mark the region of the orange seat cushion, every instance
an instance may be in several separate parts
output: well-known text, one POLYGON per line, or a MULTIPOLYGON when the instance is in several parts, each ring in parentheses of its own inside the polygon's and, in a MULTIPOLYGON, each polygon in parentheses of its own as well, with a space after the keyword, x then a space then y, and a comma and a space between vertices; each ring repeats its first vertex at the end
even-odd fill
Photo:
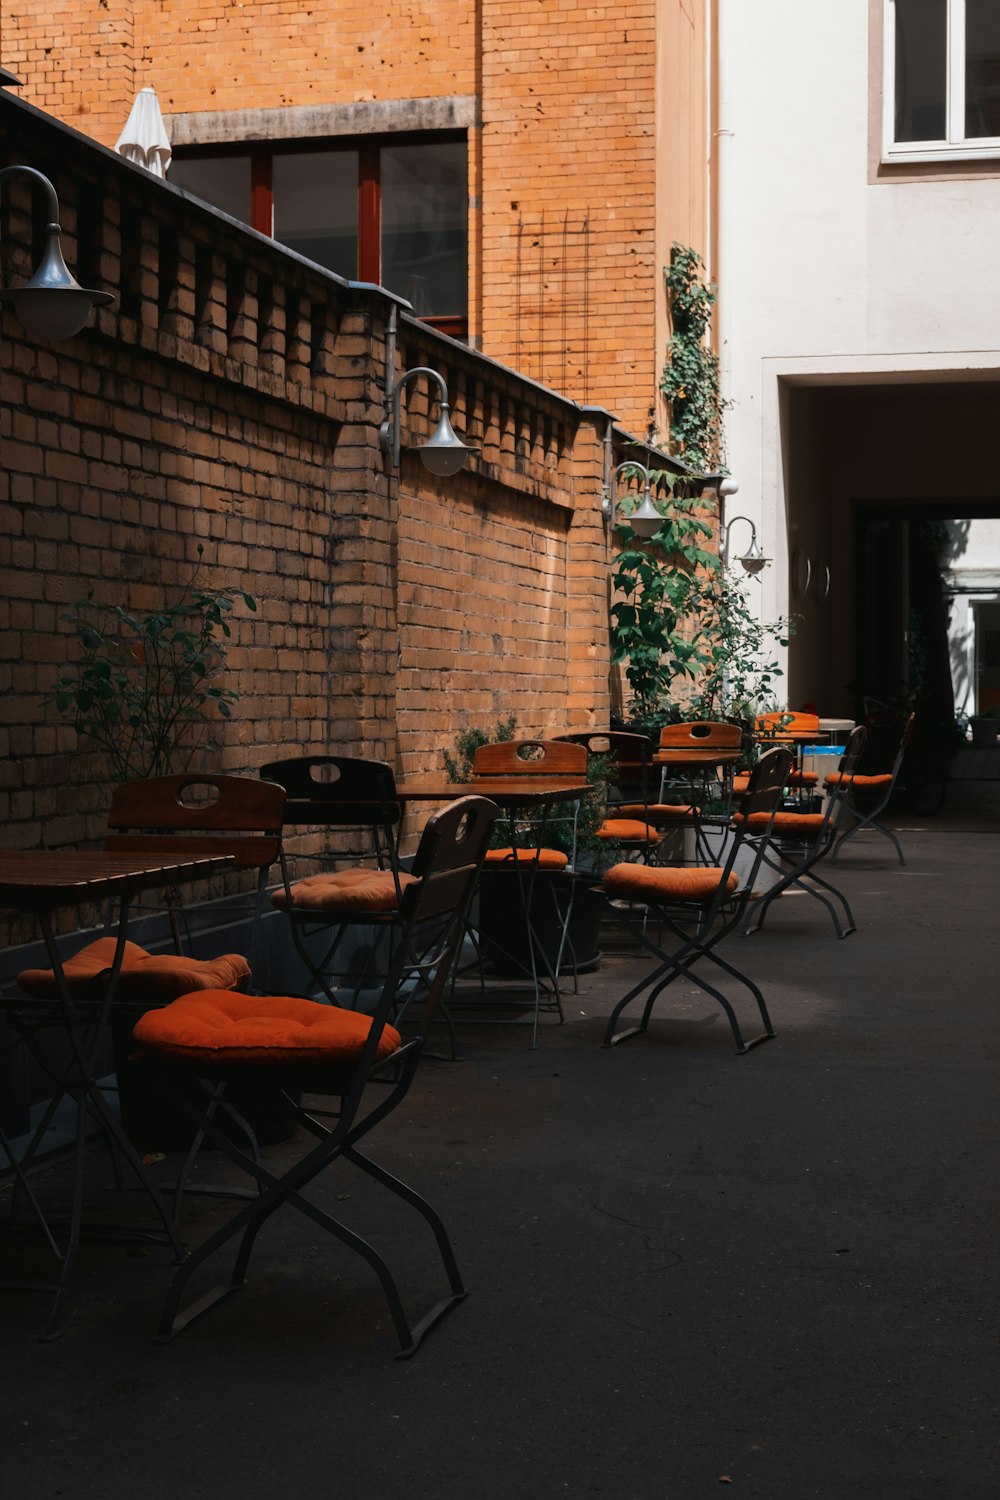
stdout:
POLYGON ((692 821, 699 816, 700 809, 693 805, 652 803, 647 806, 642 804, 622 806, 617 810, 623 818, 637 818, 642 820, 648 812, 648 822, 654 826, 659 822, 668 823, 682 821, 692 821))
POLYGON ((638 842, 654 844, 659 841, 659 836, 655 829, 645 822, 636 820, 614 818, 605 820, 595 832, 595 837, 612 842, 638 842))
MULTIPOLYGON (((310 876, 291 885, 292 906, 297 909, 350 913, 383 913, 398 910, 398 901, 395 882, 391 871, 372 869, 355 868, 310 876)), ((272 903, 281 910, 289 909, 285 889, 279 888, 272 893, 272 903)), ((400 890, 415 882, 415 877, 407 873, 399 873, 400 890)))
MULTIPOLYGON (((623 863, 611 867, 604 876, 603 887, 607 896, 646 901, 682 901, 702 904, 711 900, 718 890, 723 873, 720 867, 695 867, 663 868, 623 863)), ((733 871, 728 875, 726 887, 728 893, 735 891, 739 883, 738 875, 733 871)))
MULTIPOLYGON (((825 823, 825 816, 821 813, 776 812, 774 816, 771 831, 777 835, 782 834, 801 837, 818 833, 825 823)), ((752 813, 749 818, 750 829, 765 829, 771 817, 770 813, 752 813)), ((742 815, 736 814, 733 822, 742 822, 742 815)))
MULTIPOLYGON (((887 788, 892 783, 892 775, 888 773, 874 775, 854 775, 852 782, 853 789, 875 790, 887 788)), ((833 787, 839 786, 843 778, 838 770, 828 774, 825 779, 828 786, 833 787)))
MULTIPOLYGON (((136 944, 126 941, 116 1001, 161 1005, 193 990, 231 990, 243 986, 250 977, 250 966, 240 954, 227 954, 208 961, 175 954, 151 955, 136 944)), ((114 960, 117 939, 106 937, 92 942, 65 962, 64 971, 72 993, 85 999, 90 991, 97 998, 102 992, 114 960)), ((18 985, 26 994, 43 999, 53 998, 58 994, 54 973, 49 969, 26 969, 17 976, 18 985)))
POLYGON ((511 847, 487 850, 484 860, 485 865, 493 866, 518 863, 531 865, 541 869, 558 870, 565 869, 568 863, 568 856, 564 852, 548 848, 534 849, 518 847, 516 851, 511 847))
POLYGON ((817 772, 800 770, 793 770, 789 772, 787 779, 787 784, 794 787, 814 786, 818 784, 819 776, 817 772))
MULTIPOLYGON (((194 1063, 230 1064, 244 1062, 269 1065, 354 1063, 359 1059, 371 1027, 371 1017, 298 997, 242 995, 223 990, 208 990, 183 996, 161 1010, 147 1012, 134 1028, 133 1037, 140 1046, 194 1063)), ((400 1034, 388 1024, 380 1037, 377 1055, 380 1059, 397 1050, 401 1044, 400 1034)))
POLYGON ((743 794, 749 789, 750 779, 749 773, 741 773, 734 776, 733 781, 733 792, 739 794, 743 794))

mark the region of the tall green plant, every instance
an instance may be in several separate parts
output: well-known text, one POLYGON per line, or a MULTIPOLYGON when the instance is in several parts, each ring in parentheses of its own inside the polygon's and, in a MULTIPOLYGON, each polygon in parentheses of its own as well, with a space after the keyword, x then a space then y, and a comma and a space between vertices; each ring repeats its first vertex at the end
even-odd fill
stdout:
MULTIPOLYGON (((716 555, 707 551, 701 543, 712 536, 712 527, 698 514, 701 501, 685 496, 678 486, 670 501, 670 512, 651 544, 641 545, 628 528, 627 515, 620 524, 628 539, 615 559, 612 576, 616 596, 610 610, 612 661, 625 663, 625 673, 631 692, 631 710, 637 718, 648 718, 669 692, 676 679, 694 679, 706 661, 696 626, 703 610, 704 571, 718 567, 716 555)), ((665 483, 668 476, 658 472, 651 475, 652 483, 665 483)))
POLYGON ((678 700, 685 717, 728 720, 742 723, 750 731, 757 716, 774 706, 775 682, 783 673, 776 656, 776 646, 786 646, 795 624, 789 616, 764 624, 750 606, 744 583, 719 566, 707 578, 702 594, 699 633, 704 659, 701 674, 694 691, 678 700))
POLYGON ((487 744, 511 741, 514 737, 517 719, 511 714, 508 718, 498 720, 492 733, 479 728, 469 728, 460 732, 454 739, 455 754, 443 752, 445 771, 449 781, 456 784, 464 784, 472 781, 474 755, 477 749, 487 744))
POLYGON ((257 602, 244 590, 208 589, 199 584, 197 567, 176 601, 146 615, 134 614, 120 605, 104 607, 95 604, 92 593, 60 618, 71 627, 80 647, 79 657, 42 699, 82 735, 92 740, 107 753, 115 781, 182 772, 188 768, 204 736, 211 710, 228 719, 237 691, 219 682, 226 669, 231 614, 238 598, 253 612, 257 602))
POLYGON ((664 273, 673 330, 659 387, 669 405, 670 448, 692 468, 706 473, 720 468, 722 457, 722 419, 724 403, 721 399, 718 357, 705 340, 716 296, 715 289, 705 284, 700 274, 704 264, 694 248, 673 244, 671 260, 664 273))

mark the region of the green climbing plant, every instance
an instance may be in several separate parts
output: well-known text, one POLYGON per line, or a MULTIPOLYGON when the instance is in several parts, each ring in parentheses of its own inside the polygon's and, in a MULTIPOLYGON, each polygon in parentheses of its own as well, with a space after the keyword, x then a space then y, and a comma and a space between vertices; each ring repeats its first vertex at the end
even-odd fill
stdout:
MULTIPOLYGON (((640 545, 624 516, 618 524, 626 537, 611 572, 616 596, 610 610, 612 661, 625 664, 625 675, 631 691, 630 710, 635 717, 647 720, 667 695, 675 679, 696 679, 706 660, 697 626, 704 607, 705 573, 718 568, 718 558, 702 545, 713 531, 701 512, 702 501, 685 495, 682 484, 675 484, 670 499, 670 511, 650 545, 640 545)), ((668 487, 671 476, 658 471, 651 474, 651 484, 668 487)))
POLYGON ((720 388, 718 357, 705 340, 716 297, 715 289, 702 280, 703 261, 694 248, 673 244, 671 260, 664 273, 672 326, 667 356, 659 386, 669 406, 670 449, 690 467, 703 473, 721 468, 723 452, 723 404, 720 388))

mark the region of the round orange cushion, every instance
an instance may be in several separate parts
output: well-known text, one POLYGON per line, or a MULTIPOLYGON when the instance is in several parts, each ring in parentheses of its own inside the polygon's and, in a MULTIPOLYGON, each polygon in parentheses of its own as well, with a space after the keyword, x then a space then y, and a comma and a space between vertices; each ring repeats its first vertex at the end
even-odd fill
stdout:
POLYGON ((654 844, 659 841, 659 836, 654 828, 644 822, 626 819, 607 819, 595 832, 595 837, 615 842, 641 842, 654 844))
MULTIPOLYGON (((291 886, 292 904, 295 908, 342 912, 390 912, 398 909, 398 900, 392 872, 374 869, 356 868, 310 876, 291 886)), ((281 909, 289 909, 285 889, 279 888, 272 893, 272 904, 281 909)), ((415 876, 400 872, 399 881, 401 891, 414 882, 415 876)))
MULTIPOLYGON (((142 1003, 152 1005, 162 1004, 194 990, 230 990, 245 984, 250 975, 249 965, 240 954, 228 954, 209 960, 199 960, 182 955, 166 954, 151 955, 137 945, 126 940, 116 1001, 142 1003)), ((92 942, 65 962, 64 971, 72 993, 83 996, 90 989, 96 994, 101 993, 114 960, 116 938, 106 937, 92 942)), ((54 973, 49 969, 26 969, 17 976, 17 983, 25 993, 37 998, 51 999, 58 994, 54 973)))
POLYGON ((789 786, 812 786, 818 784, 819 777, 817 772, 800 770, 793 770, 788 773, 787 781, 789 786))
MULTIPOLYGON (((196 1063, 254 1062, 274 1065, 352 1063, 359 1059, 371 1027, 371 1017, 298 997, 242 995, 222 990, 209 990, 182 996, 163 1009, 147 1012, 134 1028, 133 1037, 142 1047, 196 1063)), ((388 1056, 402 1045, 399 1033, 387 1024, 378 1043, 377 1058, 388 1056)))
POLYGON ((518 863, 534 865, 541 869, 564 870, 568 863, 568 856, 564 852, 552 849, 542 848, 538 850, 519 848, 515 851, 512 847, 488 850, 485 856, 484 863, 491 866, 515 863, 515 857, 518 863))
MULTIPOLYGON (((719 867, 697 867, 663 868, 625 863, 612 866, 604 875, 603 886, 607 896, 652 901, 685 901, 703 903, 712 899, 718 890, 723 872, 719 867)), ((739 882, 739 876, 733 871, 728 875, 726 889, 731 893, 737 889, 739 882)))

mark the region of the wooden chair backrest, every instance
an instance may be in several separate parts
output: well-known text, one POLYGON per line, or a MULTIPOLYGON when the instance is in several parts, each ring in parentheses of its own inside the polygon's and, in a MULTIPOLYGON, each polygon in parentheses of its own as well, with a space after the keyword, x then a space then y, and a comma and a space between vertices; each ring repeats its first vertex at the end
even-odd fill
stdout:
POLYGON ((779 735, 783 732, 798 734, 803 733, 818 733, 820 722, 819 715, 807 712, 786 710, 769 712, 757 717, 756 726, 758 734, 773 732, 779 735))
POLYGON ((587 750, 585 746, 563 741, 523 739, 500 742, 479 747, 475 750, 473 760, 473 778, 531 776, 566 776, 573 777, 585 775, 587 766, 587 750))
POLYGON ((268 763, 260 768, 260 777, 283 787, 286 793, 284 826, 379 826, 388 832, 400 819, 400 806, 396 800, 394 771, 388 763, 365 758, 326 755, 293 757, 268 763))
POLYGON ((177 852, 225 855, 232 857, 239 868, 265 870, 279 855, 285 791, 275 784, 241 777, 193 773, 125 782, 114 789, 104 847, 110 851, 137 852, 177 852))
POLYGON ((739 748, 741 743, 741 730, 739 725, 713 721, 692 721, 684 723, 664 725, 660 730, 659 749, 739 748))

